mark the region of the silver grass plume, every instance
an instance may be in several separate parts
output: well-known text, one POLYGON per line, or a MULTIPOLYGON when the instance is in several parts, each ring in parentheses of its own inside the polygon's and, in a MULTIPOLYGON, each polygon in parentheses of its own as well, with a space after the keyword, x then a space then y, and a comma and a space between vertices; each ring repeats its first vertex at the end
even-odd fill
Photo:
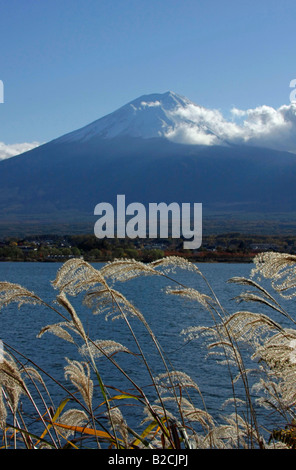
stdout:
POLYGON ((32 379, 38 381, 46 390, 46 385, 42 377, 38 371, 33 367, 29 366, 26 366, 25 368, 24 366, 22 372, 32 379))
POLYGON ((111 288, 100 287, 93 292, 87 293, 84 298, 83 302, 86 306, 92 310, 93 314, 105 314, 106 321, 110 316, 114 317, 111 319, 123 318, 122 309, 125 314, 129 314, 132 316, 137 317, 141 321, 146 324, 145 319, 141 312, 129 301, 126 298, 123 294, 116 290, 111 288))
POLYGON ((181 371, 169 371, 171 372, 166 372, 159 375, 155 377, 155 382, 159 384, 160 391, 162 387, 165 392, 173 386, 180 386, 183 388, 192 388, 196 390, 200 393, 200 390, 198 386, 195 381, 193 381, 191 377, 187 374, 181 371))
MULTIPOLYGON (((81 426, 87 423, 88 419, 88 418, 86 414, 83 410, 73 409, 69 409, 60 416, 58 420, 57 419, 55 423, 73 427, 80 426, 81 426)), ((75 433, 74 429, 64 429, 60 427, 58 427, 59 432, 62 434, 65 439, 67 439, 72 435, 75 433)))
POLYGON ((276 449, 274 450, 286 449, 286 450, 291 448, 291 446, 283 442, 277 441, 279 442, 274 442, 270 441, 272 442, 265 443, 264 447, 268 450, 269 449, 276 449))
POLYGON ((283 313, 281 308, 278 307, 264 298, 251 292, 244 292, 237 296, 234 300, 235 300, 239 303, 244 302, 255 302, 263 304, 271 308, 280 312, 281 313, 283 313))
POLYGON ((222 424, 218 426, 213 427, 212 429, 205 438, 203 442, 206 448, 210 447, 218 449, 231 449, 239 447, 247 449, 248 447, 248 440, 251 435, 255 435, 254 430, 250 424, 246 420, 236 413, 224 417, 226 424, 222 424))
POLYGON ((294 323, 296 323, 294 319, 288 314, 271 294, 265 289, 253 280, 239 277, 236 277, 229 280, 228 282, 237 283, 237 284, 246 285, 250 286, 256 289, 255 292, 249 291, 242 293, 233 299, 239 303, 242 302, 253 302, 260 303, 280 313, 285 316, 294 323), (261 295, 258 295, 258 291, 261 295))
POLYGON ((115 354, 119 352, 123 352, 132 354, 130 350, 121 344, 112 340, 95 340, 88 345, 84 345, 79 348, 79 353, 85 357, 90 355, 94 358, 105 357, 110 357, 115 354))
MULTIPOLYGON (((214 426, 214 421, 211 415, 206 411, 195 407, 189 400, 182 396, 180 399, 179 405, 182 411, 182 416, 189 421, 194 421, 200 423, 204 429, 209 430, 214 426)), ((176 400, 172 397, 164 397, 163 402, 174 401, 176 400)), ((174 417, 173 422, 174 420, 179 427, 180 425, 174 417)))
POLYGON ((6 405, 5 407, 3 396, 4 391, 2 390, 2 386, 0 389, 0 427, 4 430, 6 426, 7 412, 6 405))
POLYGON ((173 422, 177 422, 178 424, 178 421, 171 411, 165 410, 165 414, 164 415, 164 410, 161 406, 152 404, 150 407, 145 407, 143 411, 146 416, 141 422, 141 425, 151 421, 151 418, 156 424, 155 418, 155 414, 156 416, 157 414, 160 419, 164 418, 168 418, 172 420, 173 422))
POLYGON ((124 445, 127 449, 129 447, 128 442, 128 427, 126 422, 119 408, 118 407, 114 407, 110 409, 109 414, 109 419, 111 424, 112 421, 112 426, 121 434, 124 444, 124 445))
POLYGON ((167 256, 169 257, 162 258, 158 260, 154 261, 148 264, 153 268, 160 268, 161 271, 165 274, 172 272, 176 272, 176 268, 178 268, 191 271, 196 273, 201 274, 201 273, 198 267, 194 264, 182 257, 174 256, 167 256))
POLYGON ((13 302, 18 303, 19 308, 24 304, 43 304, 42 300, 36 295, 28 290, 17 284, 12 283, 8 282, 0 282, 0 309, 5 306, 13 302))
POLYGON ((93 382, 90 377, 90 369, 88 363, 81 363, 75 360, 72 361, 66 358, 68 364, 65 368, 65 378, 69 378, 72 383, 77 389, 80 393, 85 403, 90 411, 92 406, 93 388, 93 382))
POLYGON ((266 377, 262 377, 253 385, 252 389, 254 393, 260 394, 256 401, 258 405, 264 408, 272 411, 277 410, 288 412, 289 408, 289 404, 285 403, 281 395, 280 384, 279 386, 277 375, 269 372, 266 377))
POLYGON ((206 411, 199 408, 196 408, 189 400, 184 397, 182 397, 180 405, 182 410, 183 415, 187 420, 191 422, 194 421, 199 423, 205 430, 209 430, 213 428, 215 424, 213 419, 211 415, 206 411))
POLYGON ((75 323, 69 322, 61 322, 56 324, 48 325, 46 326, 41 329, 37 336, 37 338, 41 338, 46 332, 49 332, 62 339, 71 343, 75 343, 75 342, 72 336, 65 328, 68 328, 77 333, 77 329, 74 324, 75 323))
POLYGON ((73 324, 76 328, 77 331, 85 341, 87 341, 87 337, 83 326, 81 321, 76 312, 74 308, 67 298, 64 291, 63 291, 56 297, 59 304, 61 305, 70 313, 73 324))
POLYGON ((266 315, 247 311, 238 311, 233 314, 228 316, 225 321, 212 327, 206 327, 200 326, 187 328, 181 332, 187 340, 197 339, 200 337, 207 337, 207 347, 211 354, 215 350, 223 348, 223 354, 227 354, 228 360, 236 362, 240 361, 240 355, 237 350, 236 344, 240 342, 249 343, 255 348, 262 344, 265 338, 275 333, 282 330, 281 326, 266 315))
POLYGON ((14 414, 16 412, 20 396, 22 393, 26 393, 26 387, 24 382, 21 376, 21 373, 14 360, 8 353, 4 353, 2 359, 0 363, 0 422, 2 426, 5 425, 5 421, 7 415, 3 399, 3 395, 7 398, 7 402, 11 409, 14 414))
POLYGON ((101 273, 90 265, 90 264, 80 259, 71 259, 63 264, 61 268, 57 271, 56 279, 52 281, 52 285, 62 293, 68 294, 72 296, 75 296, 84 291, 95 285, 101 284, 105 285, 105 281, 101 273))
POLYGON ((231 356, 233 353, 233 346, 229 339, 228 335, 227 335, 223 324, 218 324, 213 327, 201 326, 192 326, 182 330, 181 334, 185 336, 185 341, 198 340, 196 339, 202 338, 207 340, 207 347, 210 349, 220 346, 229 349, 231 352, 231 356))
POLYGON ((180 288, 174 289, 170 287, 166 288, 166 293, 183 297, 187 298, 188 300, 192 300, 196 301, 202 305, 205 309, 210 310, 212 305, 217 303, 215 302, 217 301, 213 300, 210 296, 201 293, 195 289, 191 288, 180 288))
POLYGON ((109 262, 104 266, 100 270, 100 272, 105 279, 109 279, 113 281, 125 281, 133 279, 139 276, 146 275, 157 275, 159 274, 151 265, 140 262, 133 259, 116 259, 113 261, 109 262))
POLYGON ((175 272, 176 267, 200 273, 199 269, 192 263, 181 257, 169 256, 147 264, 131 259, 128 260, 124 259, 115 260, 106 264, 100 271, 105 279, 110 279, 114 281, 125 281, 136 278, 136 277, 146 275, 159 275, 171 272, 175 272), (160 268, 159 271, 155 268, 160 268))
POLYGON ((269 252, 267 253, 261 253, 254 258, 255 268, 252 269, 251 273, 251 277, 254 277, 255 275, 262 276, 268 279, 272 279, 272 287, 284 298, 290 299, 296 295, 295 289, 296 285, 296 255, 269 252), (287 290, 290 292, 286 294, 287 290))
POLYGON ((224 409, 229 405, 235 405, 237 407, 241 405, 244 406, 246 406, 246 401, 236 397, 230 397, 224 401, 222 405, 222 409, 224 409))
POLYGON ((264 335, 272 334, 276 331, 277 332, 282 330, 282 327, 276 322, 266 315, 260 313, 256 313, 248 311, 238 311, 228 317, 224 324, 227 328, 230 335, 235 341, 242 341, 247 342, 252 344, 256 344, 264 335))
POLYGON ((237 277, 230 278, 227 282, 229 283, 233 283, 241 285, 244 285, 255 288, 257 290, 268 300, 272 303, 276 303, 274 304, 279 305, 278 303, 270 293, 258 283, 251 279, 246 278, 237 276, 237 277))
POLYGON ((265 362, 269 366, 268 376, 273 385, 274 389, 277 388, 277 397, 281 397, 282 400, 287 408, 294 405, 296 398, 295 384, 296 378, 296 331, 291 329, 284 329, 284 330, 274 335, 266 341, 254 352, 253 358, 258 359, 265 362))
POLYGON ((237 427, 235 427, 228 425, 219 425, 210 430, 208 434, 198 440, 198 447, 206 449, 210 448, 213 449, 232 449, 237 447, 238 435, 237 431, 237 427))
POLYGON ((194 327, 188 327, 180 332, 184 335, 186 341, 196 340, 201 338, 205 339, 208 352, 208 357, 215 356, 220 365, 226 364, 236 366, 241 370, 244 370, 244 368, 239 350, 234 340, 231 336, 227 325, 221 323, 211 327, 200 326, 194 327))

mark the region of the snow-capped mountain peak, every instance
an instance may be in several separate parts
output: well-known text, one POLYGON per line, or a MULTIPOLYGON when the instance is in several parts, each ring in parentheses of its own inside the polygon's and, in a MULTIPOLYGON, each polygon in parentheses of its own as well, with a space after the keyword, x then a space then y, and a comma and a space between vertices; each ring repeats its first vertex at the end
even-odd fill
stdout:
POLYGON ((130 102, 113 112, 101 118, 82 128, 68 134, 60 138, 58 142, 81 141, 87 141, 95 137, 107 138, 112 138, 120 136, 127 136, 144 138, 169 137, 179 126, 188 125, 196 126, 196 124, 186 117, 186 110, 191 107, 198 107, 193 102, 188 99, 170 91, 162 94, 154 94, 144 95, 130 102))

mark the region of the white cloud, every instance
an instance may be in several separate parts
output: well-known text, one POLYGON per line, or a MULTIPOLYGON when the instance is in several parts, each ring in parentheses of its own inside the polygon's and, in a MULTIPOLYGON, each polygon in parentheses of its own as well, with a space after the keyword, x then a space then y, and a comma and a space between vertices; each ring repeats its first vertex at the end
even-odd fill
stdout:
POLYGON ((158 101, 147 102, 143 101, 141 102, 141 106, 148 107, 156 107, 161 105, 160 101, 156 100, 158 101))
POLYGON ((205 108, 191 104, 183 108, 179 108, 172 112, 172 117, 176 123, 175 127, 167 132, 167 137, 172 140, 181 143, 212 145, 221 144, 221 142, 228 143, 245 144, 289 151, 296 153, 296 102, 291 104, 282 106, 277 109, 264 105, 252 109, 242 110, 235 108, 231 109, 232 120, 226 120, 219 110, 205 108))
POLYGON ((166 133, 166 137, 170 140, 177 143, 199 145, 214 145, 219 143, 217 138, 215 135, 207 133, 200 128, 196 126, 188 124, 178 124, 175 128, 170 130, 166 133))
POLYGON ((33 148, 37 147, 41 144, 37 142, 27 143, 5 144, 4 142, 0 142, 0 160, 4 160, 33 149, 33 148))
POLYGON ((243 140, 247 143, 254 145, 263 146, 287 151, 296 152, 296 105, 292 103, 289 105, 284 105, 276 109, 265 105, 252 109, 246 110, 244 116, 243 115, 244 120, 241 128, 243 140))

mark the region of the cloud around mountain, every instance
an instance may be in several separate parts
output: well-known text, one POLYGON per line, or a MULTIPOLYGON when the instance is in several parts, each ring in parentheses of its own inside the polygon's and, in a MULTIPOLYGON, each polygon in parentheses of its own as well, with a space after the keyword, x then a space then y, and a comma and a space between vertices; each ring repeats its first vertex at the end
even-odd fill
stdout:
POLYGON ((277 109, 265 105, 257 107, 253 109, 241 110, 234 107, 231 111, 232 120, 226 120, 219 110, 208 109, 191 104, 173 111, 173 115, 183 118, 183 122, 167 132, 166 137, 175 142, 187 144, 214 145, 219 145, 223 141, 232 144, 243 144, 288 151, 296 153, 296 103, 291 104, 282 106, 277 109))
POLYGON ((4 142, 0 142, 0 160, 4 160, 33 149, 34 148, 39 146, 40 144, 37 142, 26 143, 6 144, 4 142))

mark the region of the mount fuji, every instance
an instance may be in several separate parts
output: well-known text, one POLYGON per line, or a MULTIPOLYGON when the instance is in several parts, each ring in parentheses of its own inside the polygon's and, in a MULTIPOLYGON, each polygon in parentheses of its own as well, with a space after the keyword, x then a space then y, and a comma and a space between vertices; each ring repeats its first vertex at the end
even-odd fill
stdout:
POLYGON ((247 218, 258 223, 258 229, 263 219, 268 219, 273 227, 278 214, 283 214, 290 222, 296 209, 296 155, 289 152, 231 141, 227 137, 227 133, 217 131, 203 108, 172 92, 141 96, 108 115, 25 153, 0 162, 0 234, 10 233, 71 232, 93 231, 95 219, 94 208, 100 202, 109 202, 116 205, 116 195, 125 194, 127 203, 138 202, 146 205, 150 202, 202 202, 204 218, 215 217, 217 221, 222 220, 224 229, 234 229, 231 219, 241 220, 241 227, 236 225, 236 231, 243 231, 247 218))
MULTIPOLYGON (((172 137, 177 130, 185 126, 196 130, 200 134, 211 137, 215 135, 205 120, 201 117, 198 123, 195 120, 184 117, 189 108, 193 108, 202 110, 203 108, 195 104, 186 97, 182 97, 173 92, 167 92, 163 94, 156 94, 144 95, 127 104, 110 114, 80 129, 70 133, 58 139, 57 143, 68 142, 87 142, 95 138, 101 138, 110 139, 125 136, 147 139, 156 138, 166 138, 170 140, 178 139, 178 137, 172 137)), ((217 136, 216 137, 222 143, 223 139, 217 136)))

